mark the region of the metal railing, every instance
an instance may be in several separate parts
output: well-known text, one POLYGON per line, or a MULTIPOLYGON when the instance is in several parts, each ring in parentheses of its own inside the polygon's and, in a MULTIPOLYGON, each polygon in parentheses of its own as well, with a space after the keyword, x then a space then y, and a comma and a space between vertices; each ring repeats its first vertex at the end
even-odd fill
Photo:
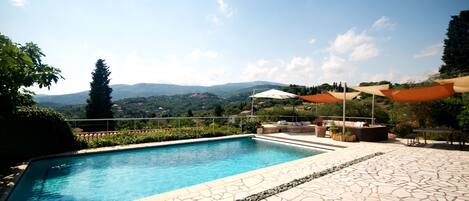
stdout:
MULTIPOLYGON (((317 117, 313 116, 283 116, 267 115, 265 116, 239 116, 217 117, 166 117, 144 118, 121 118, 99 119, 67 119, 66 121, 78 136, 85 139, 92 139, 103 136, 109 135, 113 135, 125 132, 126 133, 133 133, 137 134, 142 133, 146 133, 161 130, 170 131, 180 129, 189 129, 191 128, 195 130, 206 129, 214 129, 215 127, 238 128, 241 133, 245 131, 249 123, 251 127, 255 122, 270 123, 281 121, 294 122, 306 121, 311 122, 317 117)), ((372 119, 368 117, 346 117, 347 120, 356 121, 365 121, 370 123, 372 119)), ((319 116, 325 120, 341 120, 342 116, 319 116)))

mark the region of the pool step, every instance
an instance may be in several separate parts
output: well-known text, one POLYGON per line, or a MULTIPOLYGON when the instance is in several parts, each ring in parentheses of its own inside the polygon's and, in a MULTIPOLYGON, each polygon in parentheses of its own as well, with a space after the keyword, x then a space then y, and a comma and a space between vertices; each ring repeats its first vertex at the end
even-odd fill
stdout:
POLYGON ((319 144, 305 141, 301 140, 295 140, 282 138, 269 136, 262 136, 256 135, 257 140, 258 139, 272 141, 277 142, 290 144, 302 146, 311 148, 324 150, 327 151, 333 151, 339 147, 328 146, 328 145, 323 143, 319 144))
MULTIPOLYGON (((262 135, 262 137, 277 138, 275 139, 288 140, 295 141, 305 143, 311 144, 324 146, 338 148, 346 148, 346 146, 330 144, 318 142, 309 141, 305 140, 295 139, 288 138, 276 136, 262 135)), ((260 135, 255 135, 258 136, 260 135)))

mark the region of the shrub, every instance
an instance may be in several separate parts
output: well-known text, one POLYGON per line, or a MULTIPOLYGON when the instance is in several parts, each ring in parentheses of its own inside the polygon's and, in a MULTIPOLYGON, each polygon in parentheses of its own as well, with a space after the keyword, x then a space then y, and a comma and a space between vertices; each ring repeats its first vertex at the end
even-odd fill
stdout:
POLYGON ((257 131, 257 122, 255 121, 245 121, 247 122, 243 122, 242 128, 242 132, 252 133, 256 133, 257 131))
POLYGON ((466 106, 464 110, 457 116, 458 122, 460 129, 464 132, 469 132, 469 106, 466 106))
POLYGON ((392 130, 393 133, 398 135, 399 137, 403 137, 413 132, 413 126, 407 123, 400 123, 402 124, 397 124, 392 130))
POLYGON ((137 133, 125 133, 114 135, 105 136, 94 139, 87 142, 87 146, 91 148, 121 145, 141 143, 154 142, 187 139, 199 138, 206 137, 213 137, 231 135, 235 134, 240 133, 240 129, 235 127, 229 126, 207 126, 209 127, 186 128, 181 128, 169 130, 160 129, 149 133, 135 134, 137 133))
POLYGON ((351 131, 345 131, 345 133, 340 132, 338 133, 337 134, 337 135, 348 136, 352 136, 353 135, 351 131))
POLYGON ((15 161, 46 154, 56 153, 76 149, 83 145, 81 141, 76 141, 74 136, 69 126, 61 115, 54 111, 46 109, 28 108, 22 108, 11 117, 0 121, 0 157, 2 161, 15 161))

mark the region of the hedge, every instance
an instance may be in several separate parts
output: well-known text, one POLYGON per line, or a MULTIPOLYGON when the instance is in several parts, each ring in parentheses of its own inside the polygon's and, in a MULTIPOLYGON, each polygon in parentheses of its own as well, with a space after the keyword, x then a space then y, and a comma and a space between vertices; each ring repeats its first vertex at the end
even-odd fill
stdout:
POLYGON ((11 117, 0 120, 0 161, 13 162, 26 159, 40 155, 56 153, 72 150, 80 148, 81 146, 75 139, 75 137, 69 126, 64 120, 61 114, 51 110, 35 108, 21 108, 11 117))

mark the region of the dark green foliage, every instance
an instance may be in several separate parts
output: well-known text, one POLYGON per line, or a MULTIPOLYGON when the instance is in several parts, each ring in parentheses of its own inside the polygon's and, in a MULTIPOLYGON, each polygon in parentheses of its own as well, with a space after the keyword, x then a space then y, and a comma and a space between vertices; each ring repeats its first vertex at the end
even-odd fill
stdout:
MULTIPOLYGON (((86 117, 89 119, 113 118, 112 105, 111 96, 112 90, 109 86, 110 79, 109 78, 110 73, 109 68, 104 62, 106 62, 102 59, 98 59, 95 70, 92 73, 92 81, 90 84, 91 88, 87 102, 86 111, 86 117)), ((103 130, 102 125, 96 125, 96 127, 88 127, 92 130, 103 130)), ((113 125, 109 125, 109 129, 113 131, 113 125)))
POLYGON ((16 115, 6 120, 0 120, 0 161, 14 161, 21 160, 41 155, 62 152, 75 149, 80 148, 80 143, 75 141, 75 137, 72 132, 69 126, 60 114, 54 111, 46 109, 26 108, 22 108, 14 114, 16 115))
POLYGON ((213 94, 205 93, 195 93, 193 94, 189 94, 169 96, 161 96, 142 98, 130 98, 116 101, 114 110, 117 117, 148 117, 152 114, 156 114, 157 117, 170 116, 185 116, 190 109, 194 116, 203 116, 204 112, 208 113, 213 111, 216 105, 221 105, 225 104, 225 100, 213 94))
MULTIPOLYGON (((321 93, 329 91, 343 91, 344 87, 343 88, 342 83, 338 83, 334 82, 331 85, 327 83, 321 85, 309 87, 298 85, 296 85, 292 84, 286 87, 281 88, 283 91, 299 95, 312 95, 321 93)), ((353 89, 347 88, 347 91, 351 91, 353 89)))
POLYGON ((158 130, 153 132, 141 134, 136 134, 126 133, 101 137, 87 142, 87 146, 91 148, 109 146, 121 145, 141 143, 154 142, 187 139, 192 139, 206 137, 214 137, 230 135, 241 133, 240 132, 239 128, 228 126, 204 126, 206 127, 190 128, 184 128, 168 130, 158 130))
POLYGON ((397 124, 392 130, 391 132, 398 135, 400 137, 405 137, 407 135, 411 134, 413 131, 413 126, 407 123, 400 123, 402 124, 397 124))
POLYGON ((23 45, 14 43, 6 36, 0 34, 0 118, 12 115, 19 106, 30 106, 34 104, 32 97, 34 93, 24 88, 36 85, 42 88, 51 86, 53 82, 55 83, 62 77, 59 75, 60 70, 42 62, 41 58, 45 56, 37 45, 30 42, 23 45))
POLYGON ((187 113, 188 118, 189 117, 193 117, 194 116, 192 111, 190 108, 187 113))
POLYGON ((457 129, 459 129, 458 121, 457 117, 459 113, 463 110, 463 103, 461 98, 453 96, 442 100, 430 102, 430 113, 431 123, 437 127, 447 127, 457 129))
POLYGON ((223 116, 223 111, 224 113, 223 107, 222 109, 221 105, 216 105, 214 111, 214 115, 218 117, 221 116, 223 116))
POLYGON ((225 113, 229 115, 235 115, 241 113, 241 112, 246 110, 250 110, 250 105, 245 101, 234 101, 236 102, 231 102, 227 103, 224 107, 225 113))
POLYGON ((469 106, 466 106, 464 110, 458 115, 457 120, 458 118, 458 123, 460 127, 463 132, 469 132, 469 106))
POLYGON ((242 129, 242 131, 245 133, 256 133, 257 131, 257 126, 258 122, 251 120, 250 120, 243 122, 242 129))
POLYGON ((457 16, 452 16, 452 20, 449 22, 447 34, 447 39, 444 40, 444 50, 442 59, 444 63, 439 70, 442 75, 446 77, 455 76, 461 74, 465 74, 469 73, 469 14, 469 10, 459 12, 461 13, 457 16))

